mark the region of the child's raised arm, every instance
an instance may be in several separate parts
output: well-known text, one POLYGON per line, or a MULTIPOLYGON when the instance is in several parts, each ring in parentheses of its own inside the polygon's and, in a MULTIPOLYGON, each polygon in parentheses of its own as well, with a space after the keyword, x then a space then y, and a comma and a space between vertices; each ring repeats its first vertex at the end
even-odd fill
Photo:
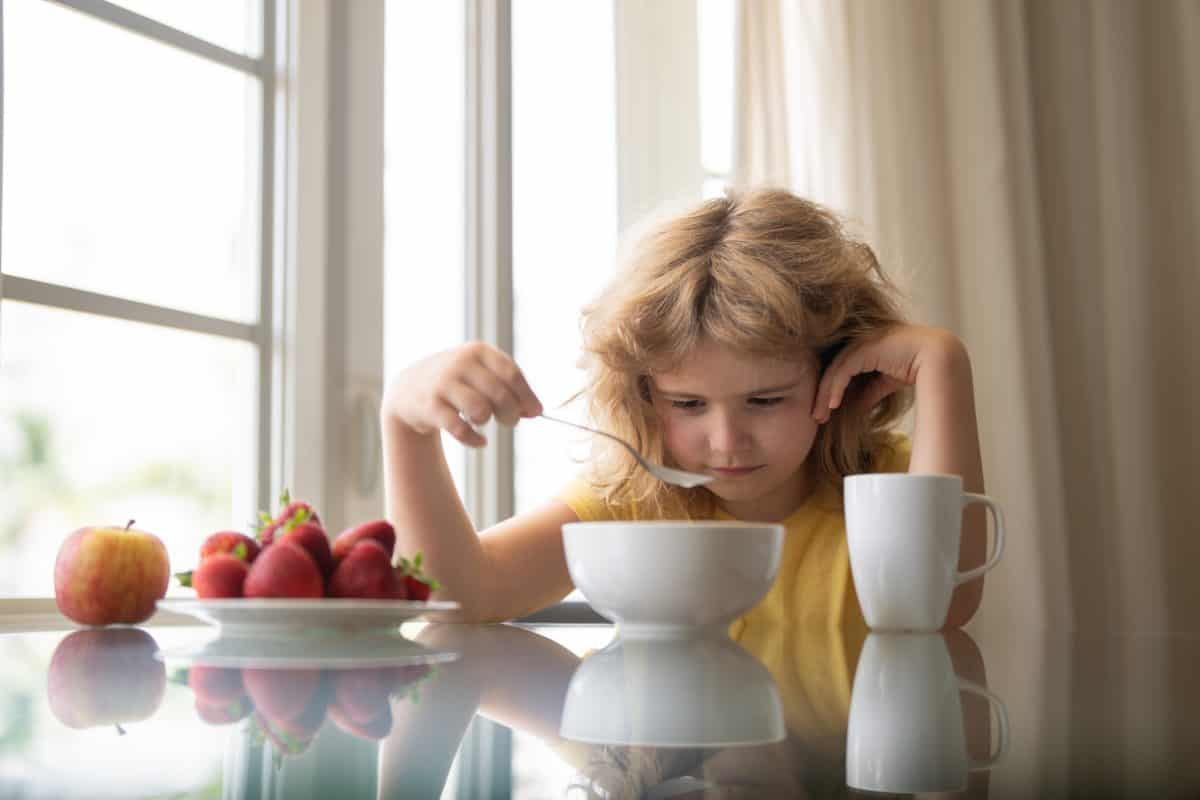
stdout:
POLYGON ((473 621, 508 619, 552 603, 570 591, 571 586, 562 551, 560 526, 577 518, 567 506, 559 501, 502 523, 478 536, 457 492, 443 452, 440 431, 445 430, 469 447, 486 446, 486 439, 471 425, 482 425, 493 417, 507 426, 541 413, 542 407, 511 357, 484 343, 471 343, 425 358, 398 374, 389 384, 381 408, 387 517, 396 528, 397 551, 408 554, 422 551, 426 571, 443 585, 437 599, 455 600, 463 606, 457 618, 473 621))
MULTIPOLYGON (((877 373, 864 390, 861 401, 868 409, 902 386, 915 386, 916 419, 909 472, 916 474, 946 474, 962 476, 965 492, 983 493, 983 474, 973 392, 973 382, 969 354, 963 342, 947 330, 917 326, 899 326, 876 338, 854 344, 842 351, 826 369, 814 402, 814 418, 823 423, 829 419, 831 410, 840 406, 846 387, 856 374, 877 373)), ((983 564, 986 553, 986 518, 983 506, 971 505, 965 513, 959 568, 965 570, 983 564)), ((960 585, 953 594, 946 626, 961 627, 975 614, 982 596, 983 577, 960 585)))

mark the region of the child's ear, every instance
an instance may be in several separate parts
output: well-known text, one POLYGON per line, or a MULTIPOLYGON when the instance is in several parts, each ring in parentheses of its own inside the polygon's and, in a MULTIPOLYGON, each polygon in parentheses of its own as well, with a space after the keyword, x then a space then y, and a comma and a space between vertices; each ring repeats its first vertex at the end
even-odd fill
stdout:
POLYGON ((652 404, 652 396, 650 380, 649 376, 644 374, 637 377, 637 385, 638 393, 642 400, 648 404, 652 404))

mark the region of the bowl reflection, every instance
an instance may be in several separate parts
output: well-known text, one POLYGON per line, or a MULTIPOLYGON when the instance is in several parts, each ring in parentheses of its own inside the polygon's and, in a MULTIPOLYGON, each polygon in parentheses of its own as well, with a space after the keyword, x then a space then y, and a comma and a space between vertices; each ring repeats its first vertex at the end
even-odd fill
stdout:
POLYGON ((766 743, 784 739, 785 730, 782 707, 775 683, 763 664, 723 635, 667 639, 618 637, 611 645, 583 660, 572 677, 564 705, 560 734, 567 739, 599 744, 694 747, 720 747, 766 743))

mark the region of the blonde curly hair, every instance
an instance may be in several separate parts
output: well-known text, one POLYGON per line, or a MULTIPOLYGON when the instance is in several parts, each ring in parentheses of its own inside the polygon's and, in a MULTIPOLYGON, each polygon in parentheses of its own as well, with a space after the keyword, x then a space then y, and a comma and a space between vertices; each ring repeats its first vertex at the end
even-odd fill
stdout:
MULTIPOLYGON (((590 417, 597 426, 624 438, 653 460, 671 464, 650 399, 649 375, 674 368, 702 339, 757 356, 792 359, 805 349, 816 354, 822 371, 844 346, 905 322, 896 285, 885 276, 871 247, 849 235, 835 212, 778 188, 726 193, 652 229, 640 239, 615 279, 583 312, 584 366, 590 417)), ((911 392, 897 392, 867 412, 856 403, 864 381, 854 380, 848 388, 841 405, 818 431, 809 459, 815 479, 840 491, 843 476, 869 470, 892 441, 890 430, 911 404, 911 392)), ((601 437, 594 437, 591 482, 608 505, 655 517, 688 517, 711 513, 715 498, 706 490, 669 487, 640 470, 626 451, 601 437)))

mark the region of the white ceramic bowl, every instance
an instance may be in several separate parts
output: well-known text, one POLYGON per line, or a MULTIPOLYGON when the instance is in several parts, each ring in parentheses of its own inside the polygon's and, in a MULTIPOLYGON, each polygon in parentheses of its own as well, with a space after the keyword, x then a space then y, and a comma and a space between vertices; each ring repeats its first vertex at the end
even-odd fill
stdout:
POLYGON ((570 523, 562 526, 567 565, 574 584, 597 612, 618 624, 623 636, 685 635, 727 625, 754 606, 767 593, 778 572, 784 534, 782 525, 761 523, 665 521, 649 522, 608 522, 570 523))
POLYGON ((782 707, 772 675, 760 662, 724 635, 716 636, 659 639, 618 637, 611 645, 581 661, 567 689, 560 730, 562 738, 591 743, 669 747, 727 747, 779 741, 786 735, 782 707))

